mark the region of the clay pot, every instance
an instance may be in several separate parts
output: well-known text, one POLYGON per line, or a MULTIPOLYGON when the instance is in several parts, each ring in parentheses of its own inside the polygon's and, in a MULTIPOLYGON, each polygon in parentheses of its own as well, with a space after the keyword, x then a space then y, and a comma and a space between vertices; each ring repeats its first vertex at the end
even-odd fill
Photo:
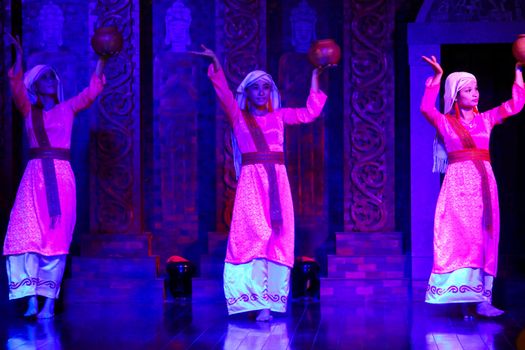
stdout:
POLYGON ((525 63, 525 34, 519 34, 517 39, 514 42, 512 46, 512 52, 514 56, 518 62, 525 63))
POLYGON ((328 65, 336 65, 339 61, 341 57, 341 52, 340 48, 334 40, 330 39, 324 39, 313 42, 308 52, 308 59, 314 66, 318 67, 322 67, 328 65))
POLYGON ((119 53, 122 48, 123 44, 123 39, 121 34, 116 27, 111 26, 109 27, 101 27, 96 30, 91 40, 91 44, 94 50, 98 55, 106 57, 113 56, 119 53))

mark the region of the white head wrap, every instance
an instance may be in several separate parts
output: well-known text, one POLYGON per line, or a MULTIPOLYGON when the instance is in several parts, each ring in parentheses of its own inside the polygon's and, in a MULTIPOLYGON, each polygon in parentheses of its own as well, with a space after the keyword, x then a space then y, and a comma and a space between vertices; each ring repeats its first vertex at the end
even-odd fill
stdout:
POLYGON ((64 100, 63 91, 63 86, 59 76, 55 69, 47 65, 37 65, 24 74, 24 84, 27 90, 28 97, 32 105, 37 102, 38 98, 37 94, 34 88, 34 84, 42 74, 50 70, 53 72, 57 80, 57 94, 58 102, 62 102, 64 100))
MULTIPOLYGON (((280 95, 277 87, 270 74, 260 70, 254 70, 245 77, 236 90, 236 100, 241 110, 245 110, 247 97, 246 93, 246 89, 255 82, 261 80, 270 83, 271 87, 270 96, 270 100, 273 110, 280 108, 280 95)), ((235 170, 237 179, 239 178, 242 164, 242 156, 236 139, 232 131, 231 137, 232 141, 232 146, 235 170)))
POLYGON ((458 93, 469 83, 476 80, 475 76, 470 73, 466 72, 456 72, 449 74, 445 81, 444 104, 444 114, 448 114, 451 110, 458 93))
MULTIPOLYGON (((444 103, 444 114, 449 114, 453 106, 459 92, 469 83, 477 80, 473 74, 466 72, 455 72, 448 75, 448 76, 445 82, 444 103)), ((448 156, 442 139, 436 135, 433 147, 433 156, 434 160, 433 165, 433 172, 445 173, 448 166, 448 156)))
POLYGON ((257 81, 262 80, 271 84, 270 100, 272 104, 272 108, 275 110, 280 108, 280 97, 278 89, 271 76, 267 73, 263 71, 259 70, 254 70, 247 75, 237 88, 236 93, 236 99, 239 106, 241 110, 246 109, 246 96, 245 89, 247 88, 257 81))

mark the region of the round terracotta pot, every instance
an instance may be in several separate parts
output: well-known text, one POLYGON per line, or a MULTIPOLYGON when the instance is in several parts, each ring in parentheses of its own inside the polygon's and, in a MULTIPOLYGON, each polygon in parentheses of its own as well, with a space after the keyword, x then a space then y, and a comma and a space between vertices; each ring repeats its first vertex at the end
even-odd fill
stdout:
POLYGON ((525 63, 525 34, 519 34, 517 39, 514 42, 512 46, 512 52, 514 56, 518 62, 525 63))
POLYGON ((122 48, 123 44, 123 39, 121 34, 116 27, 110 26, 108 27, 101 27, 96 30, 91 40, 91 44, 94 50, 98 55, 106 57, 115 55, 119 53, 122 48))
POLYGON ((322 40, 318 40, 313 43, 312 44, 308 52, 308 56, 309 60, 314 66, 319 67, 330 65, 337 65, 341 57, 341 49, 333 39, 324 39, 322 40))

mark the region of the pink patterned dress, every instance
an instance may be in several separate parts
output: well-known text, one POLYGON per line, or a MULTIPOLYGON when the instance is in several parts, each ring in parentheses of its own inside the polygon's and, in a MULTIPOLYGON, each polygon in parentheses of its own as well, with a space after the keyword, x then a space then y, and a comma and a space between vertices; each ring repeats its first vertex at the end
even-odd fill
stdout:
MULTIPOLYGON (((283 224, 279 229, 272 228, 270 216, 269 181, 263 164, 243 165, 237 187, 225 261, 224 286, 229 314, 253 310, 268 309, 279 312, 285 312, 288 289, 289 272, 294 262, 294 218, 292 198, 285 165, 275 163, 283 224)), ((284 132, 284 124, 309 123, 319 116, 327 98, 324 93, 311 91, 305 108, 283 108, 255 118, 272 152, 283 152, 284 132)), ((215 73, 212 64, 207 71, 220 103, 233 127, 233 131, 238 143, 241 153, 258 152, 238 104, 229 88, 222 69, 215 73)))
MULTIPOLYGON (((492 280, 497 272, 499 233, 499 210, 497 186, 490 162, 483 161, 488 177, 492 207, 492 230, 486 230, 482 223, 483 203, 480 174, 472 161, 463 161, 449 164, 439 195, 434 220, 434 263, 426 297, 426 302, 437 303, 483 301, 491 301, 492 280)), ((505 118, 520 112, 525 102, 525 89, 514 83, 512 90, 512 99, 493 109, 476 115, 470 124, 462 123, 473 139, 478 149, 488 150, 490 134, 493 127, 502 122, 505 118)), ((426 84, 426 89, 421 106, 421 111, 427 120, 433 125, 444 142, 447 153, 463 150, 464 148, 460 139, 445 116, 435 108, 435 102, 439 92, 439 84, 432 85, 430 78, 426 84)))
MULTIPOLYGON (((57 224, 51 228, 42 169, 41 159, 31 159, 26 166, 17 194, 11 214, 4 245, 3 255, 15 255, 29 252, 49 256, 68 254, 76 219, 76 188, 74 175, 69 162, 64 160, 54 160, 60 200, 61 216, 57 224)), ((58 104, 50 110, 43 112, 44 125, 52 147, 70 149, 72 127, 75 114, 89 106, 101 92, 103 88, 103 81, 93 74, 88 88, 84 89, 80 94, 68 100, 58 104)), ((17 107, 23 116, 30 147, 37 148, 38 144, 32 127, 31 107, 22 78, 22 72, 15 75, 11 69, 9 75, 12 92, 17 107)))
MULTIPOLYGON (((268 180, 264 166, 260 164, 243 165, 237 187, 229 240, 225 262, 236 264, 245 263, 257 258, 264 258, 293 268, 294 256, 294 219, 292 198, 285 165, 276 165, 283 220, 281 231, 277 235, 273 234, 270 223, 268 191, 268 180)), ((310 93, 306 108, 281 108, 256 119, 265 136, 271 151, 278 152, 283 152, 284 130, 284 124, 309 123, 319 116, 326 100, 326 96, 322 91, 310 93)), ((242 116, 241 111, 228 86, 222 70, 215 73, 211 65, 208 73, 212 82, 221 105, 233 126, 233 130, 238 142, 241 153, 258 152, 242 116)))

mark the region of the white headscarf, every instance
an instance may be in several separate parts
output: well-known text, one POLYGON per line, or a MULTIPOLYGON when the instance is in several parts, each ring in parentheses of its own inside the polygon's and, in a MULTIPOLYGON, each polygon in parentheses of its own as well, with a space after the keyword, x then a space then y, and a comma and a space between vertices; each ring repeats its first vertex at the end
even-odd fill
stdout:
POLYGON ((252 85, 257 81, 262 80, 271 84, 270 100, 272 104, 272 108, 275 110, 280 108, 280 97, 278 89, 271 76, 267 73, 263 71, 259 70, 254 70, 247 75, 237 88, 236 93, 236 99, 239 106, 241 110, 246 109, 246 94, 245 89, 252 85))
POLYGON ((32 105, 37 102, 38 98, 37 94, 34 88, 34 84, 40 76, 49 70, 53 72, 57 80, 57 96, 59 104, 64 100, 63 91, 63 86, 60 78, 58 74, 55 69, 50 66, 46 65, 37 65, 24 74, 24 84, 27 90, 28 97, 32 105))
MULTIPOLYGON (((449 114, 453 106, 459 92, 468 84, 473 81, 477 81, 473 74, 466 72, 454 72, 449 74, 445 82, 444 103, 444 114, 449 114)), ((433 172, 445 173, 448 166, 448 156, 443 141, 436 135, 433 146, 433 156, 434 160, 433 165, 433 172)))
MULTIPOLYGON (((236 90, 236 100, 241 110, 245 110, 247 108, 246 103, 247 100, 246 89, 247 88, 257 81, 262 80, 271 84, 270 99, 273 110, 280 108, 280 95, 277 87, 270 74, 260 70, 254 70, 245 77, 236 90)), ((242 164, 242 156, 236 139, 232 130, 231 138, 232 140, 232 146, 235 170, 237 179, 239 178, 242 164)))
POLYGON ((477 81, 474 75, 470 73, 466 72, 455 72, 448 75, 448 76, 445 82, 444 103, 444 114, 448 114, 451 110, 458 93, 468 84, 473 81, 475 82, 477 81))

